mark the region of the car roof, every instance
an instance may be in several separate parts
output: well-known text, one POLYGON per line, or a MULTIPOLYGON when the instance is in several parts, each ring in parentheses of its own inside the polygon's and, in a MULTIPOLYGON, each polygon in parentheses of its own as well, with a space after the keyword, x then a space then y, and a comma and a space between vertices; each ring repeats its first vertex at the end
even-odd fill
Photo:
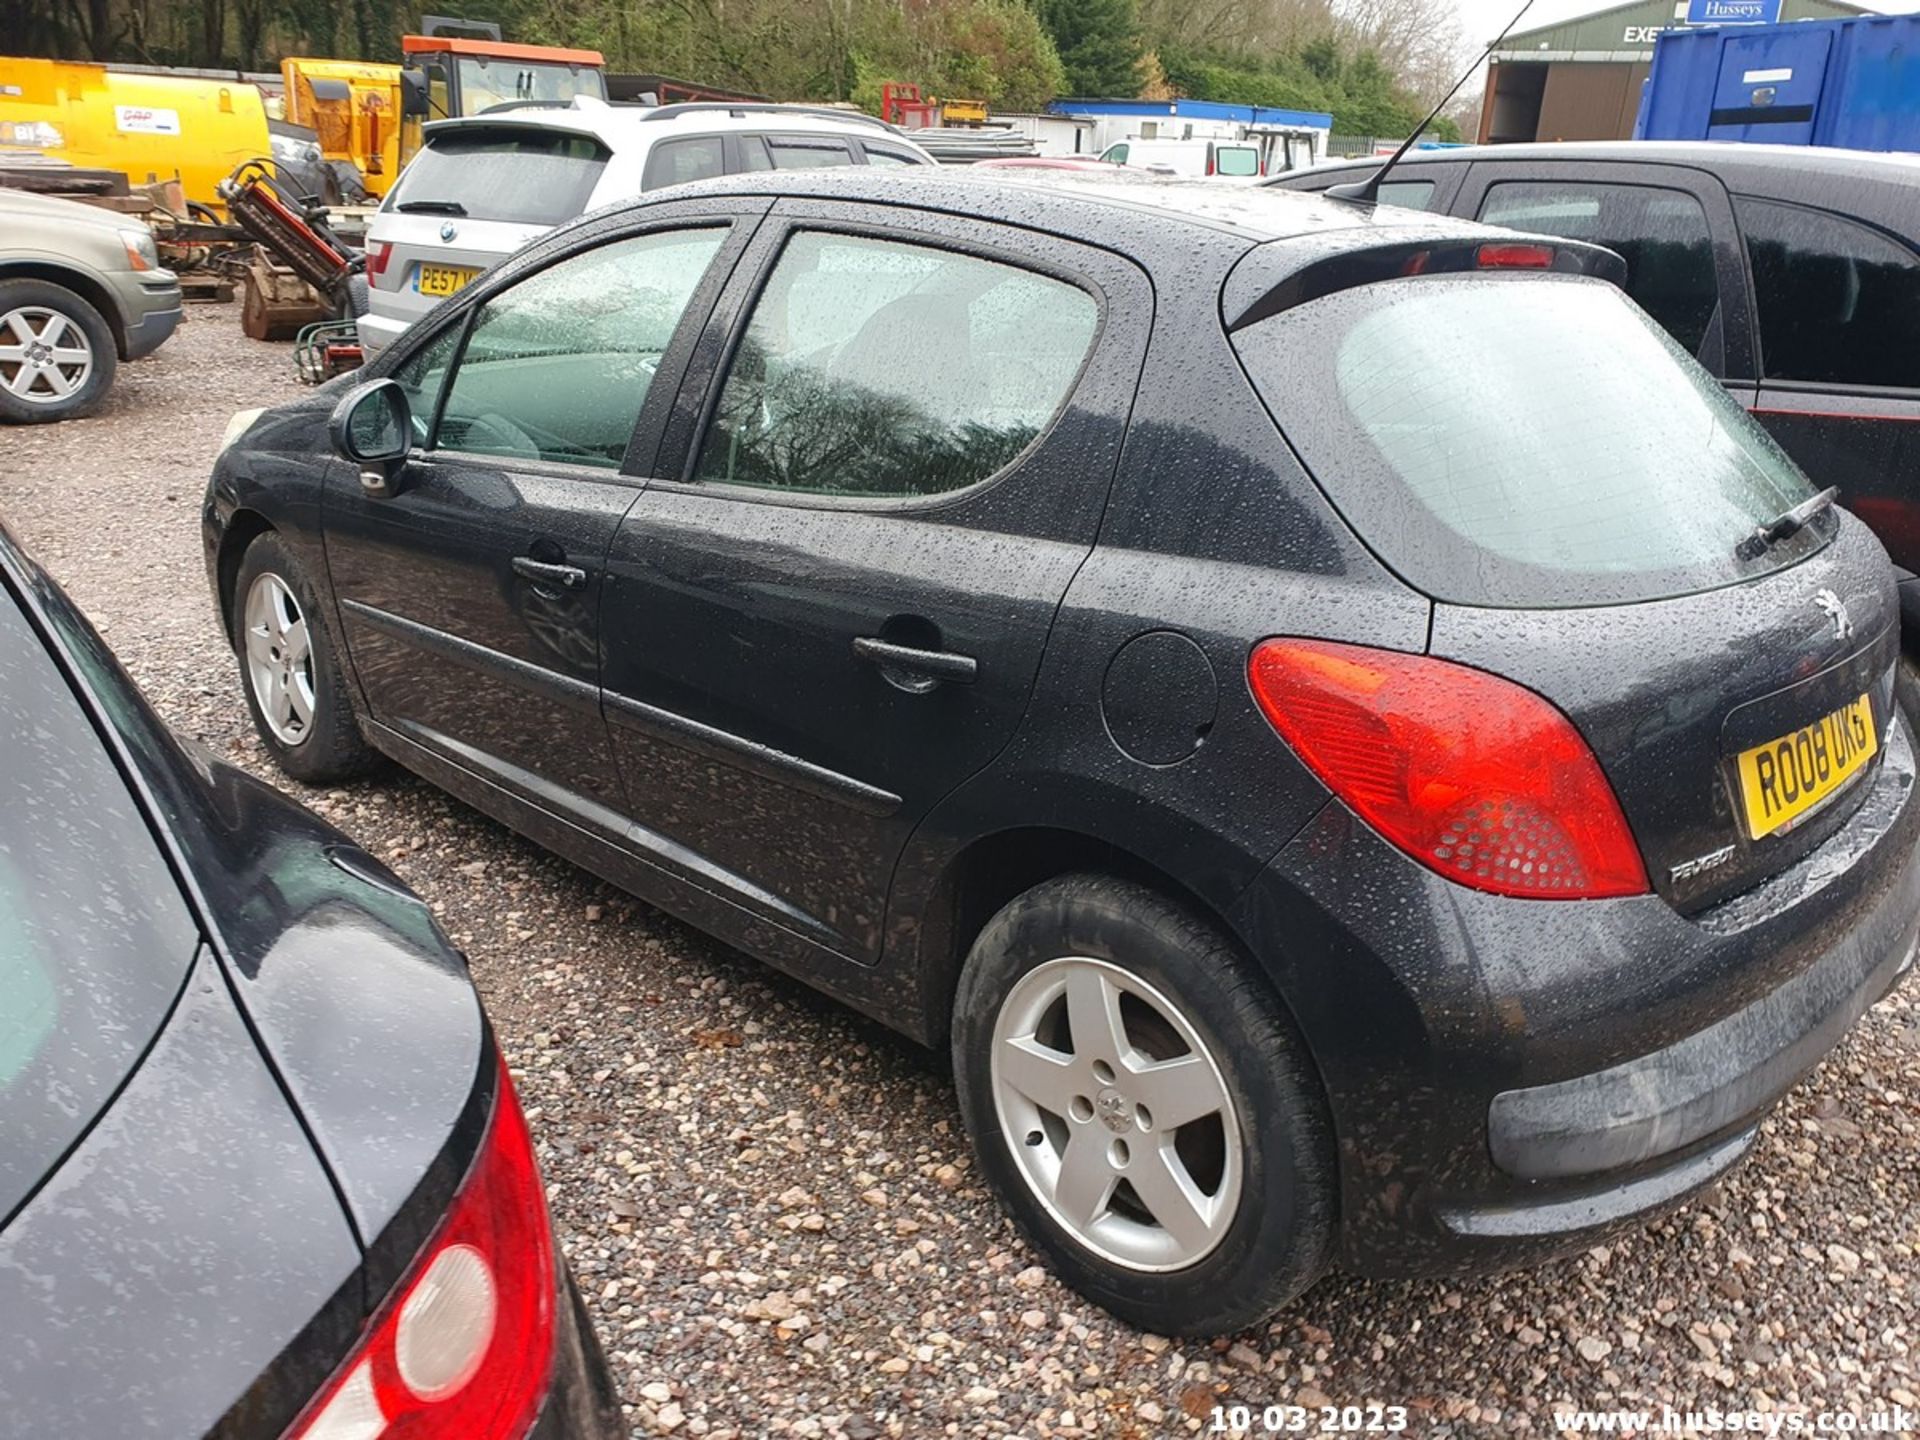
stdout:
POLYGON ((816 108, 769 105, 726 106, 722 105, 649 106, 589 101, 584 104, 536 105, 497 108, 486 113, 431 122, 423 128, 427 136, 485 127, 506 126, 565 131, 591 135, 618 149, 624 145, 691 133, 706 134, 722 131, 804 133, 843 135, 853 134, 876 140, 908 140, 894 128, 860 112, 850 111, 843 119, 816 108))
MULTIPOLYGON (((1396 171, 1426 164, 1487 160, 1667 164, 1708 170, 1736 189, 1825 176, 1841 181, 1881 182, 1910 185, 1920 181, 1920 156, 1822 147, 1715 141, 1620 140, 1616 141, 1532 142, 1413 151, 1396 166, 1396 171)), ((1314 167, 1312 173, 1371 170, 1381 163, 1378 156, 1314 167)))
POLYGON ((653 197, 705 195, 786 196, 911 205, 1094 238, 1116 218, 1152 218, 1171 228, 1196 227, 1240 236, 1253 245, 1342 231, 1469 235, 1495 233, 1476 223, 1390 207, 1366 207, 1311 194, 1249 186, 1231 186, 1105 165, 1103 172, 1009 167, 945 166, 925 169, 848 167, 817 170, 766 171, 720 177, 662 190, 625 205, 644 206, 653 197))

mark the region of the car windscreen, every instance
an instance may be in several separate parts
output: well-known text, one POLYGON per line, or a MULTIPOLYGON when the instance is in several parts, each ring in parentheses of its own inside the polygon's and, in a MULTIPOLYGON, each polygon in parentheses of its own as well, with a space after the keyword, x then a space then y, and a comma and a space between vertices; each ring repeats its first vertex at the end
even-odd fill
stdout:
POLYGON ((463 114, 479 115, 492 106, 527 102, 566 103, 581 95, 604 101, 607 97, 603 72, 597 69, 562 63, 536 62, 500 57, 463 57, 458 61, 463 114))
POLYGON ((392 212, 531 225, 555 226, 584 213, 610 153, 592 136, 524 126, 467 127, 434 135, 406 168, 388 196, 383 209, 392 212))
POLYGON ((127 785, 78 700, 4 584, 0 582, 0 1226, 82 1136, 141 1058, 178 996, 199 937, 191 912, 127 785))
POLYGON ((1816 492, 1808 480, 1719 384, 1616 288, 1587 278, 1478 273, 1402 279, 1341 290, 1237 331, 1235 347, 1279 427, 1347 522, 1406 581, 1436 599, 1486 607, 1552 607, 1626 603, 1712 589, 1794 563, 1825 543, 1838 523, 1831 513, 1752 556, 1741 542, 1816 492))

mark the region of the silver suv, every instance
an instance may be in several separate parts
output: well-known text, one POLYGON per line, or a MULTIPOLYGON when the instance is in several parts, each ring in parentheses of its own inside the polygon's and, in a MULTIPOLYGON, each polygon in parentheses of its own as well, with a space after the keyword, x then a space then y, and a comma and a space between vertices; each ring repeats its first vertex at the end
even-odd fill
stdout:
POLYGON ((933 165, 933 158, 892 126, 860 113, 771 104, 692 103, 657 107, 617 107, 582 96, 564 107, 512 107, 426 126, 426 143, 394 184, 368 230, 366 259, 370 309, 358 321, 362 344, 370 354, 382 348, 441 299, 460 290, 489 266, 540 234, 601 205, 677 183, 742 172, 862 165, 933 165))
POLYGON ((174 274, 161 266, 151 231, 142 221, 95 206, 0 187, 0 420, 31 423, 74 418, 91 413, 105 397, 121 359, 136 359, 157 349, 172 333, 181 318, 181 292, 174 274))

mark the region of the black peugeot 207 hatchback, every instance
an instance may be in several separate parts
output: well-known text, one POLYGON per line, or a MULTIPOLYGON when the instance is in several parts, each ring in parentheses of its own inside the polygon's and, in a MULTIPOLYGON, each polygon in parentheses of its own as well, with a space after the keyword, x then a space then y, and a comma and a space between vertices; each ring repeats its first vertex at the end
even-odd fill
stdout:
POLYGON ((978 1162, 1060 1273, 1111 1310, 1159 1331, 1217 1332, 1261 1319, 1335 1263, 1369 1274, 1455 1270, 1556 1253, 1673 1203, 1734 1165, 1769 1107, 1909 964, 1920 919, 1913 738, 1895 693, 1896 611, 1887 558, 1618 287, 1620 259, 1589 245, 1302 197, 1179 183, 805 175, 734 177, 598 213, 538 241, 434 312, 357 379, 234 424, 204 503, 208 571, 260 734, 290 775, 325 781, 387 755, 562 854, 951 1055, 978 1162))
POLYGON ((608 1440, 623 1432, 603 1359, 553 1242, 529 1133, 464 966, 418 899, 375 859, 265 785, 174 741, 77 611, 0 527, 0 1434, 9 1437, 210 1436, 313 1440, 608 1440))

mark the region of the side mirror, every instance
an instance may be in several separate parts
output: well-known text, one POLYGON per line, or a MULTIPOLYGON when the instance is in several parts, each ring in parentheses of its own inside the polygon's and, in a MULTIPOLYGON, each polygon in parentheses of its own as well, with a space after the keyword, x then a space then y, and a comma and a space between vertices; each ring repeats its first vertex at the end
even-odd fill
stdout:
POLYGON ((384 498, 394 493, 394 482, 409 452, 412 438, 411 410, 405 391, 392 379, 378 379, 353 388, 339 402, 329 419, 329 438, 337 454, 360 467, 361 486, 370 495, 384 498))
POLYGON ((404 119, 425 118, 431 113, 427 78, 422 70, 409 67, 400 71, 400 108, 404 119))

